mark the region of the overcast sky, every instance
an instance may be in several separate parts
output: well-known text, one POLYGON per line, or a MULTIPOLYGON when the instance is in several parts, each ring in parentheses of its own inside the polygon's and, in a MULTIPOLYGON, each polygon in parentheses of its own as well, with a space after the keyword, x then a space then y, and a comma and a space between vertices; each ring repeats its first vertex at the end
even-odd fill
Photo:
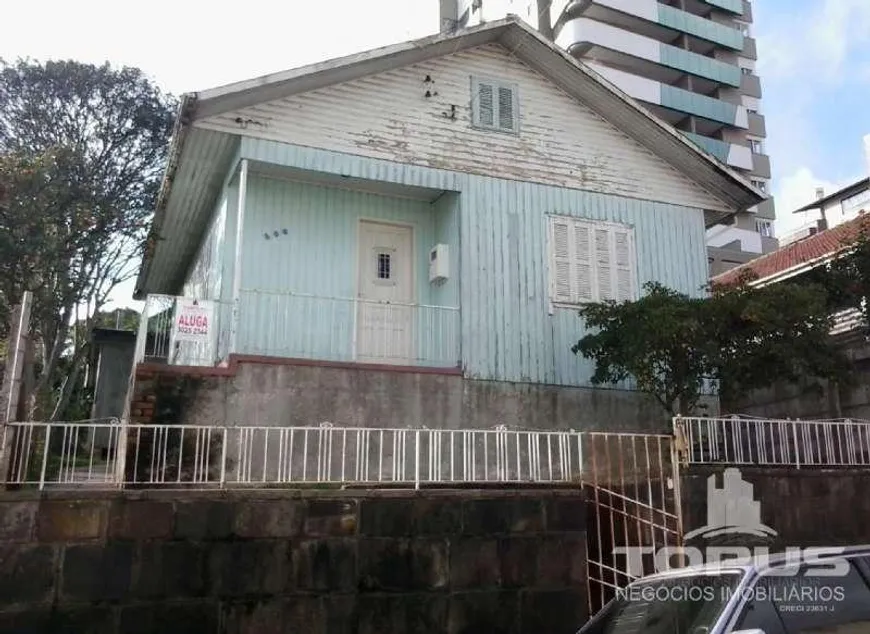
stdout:
MULTIPOLYGON (((87 62, 138 66, 166 90, 176 94, 194 91, 430 34, 438 29, 438 0, 304 0, 221 2, 153 0, 135 3, 123 0, 43 0, 4 3, 0 58, 32 57, 40 60, 66 58, 87 62)), ((861 138, 870 132, 870 0, 753 0, 760 71, 764 93, 763 106, 769 135, 766 150, 771 157, 778 218, 777 233, 783 234, 803 221, 789 212, 812 199, 816 185, 831 190, 868 175, 861 138)))

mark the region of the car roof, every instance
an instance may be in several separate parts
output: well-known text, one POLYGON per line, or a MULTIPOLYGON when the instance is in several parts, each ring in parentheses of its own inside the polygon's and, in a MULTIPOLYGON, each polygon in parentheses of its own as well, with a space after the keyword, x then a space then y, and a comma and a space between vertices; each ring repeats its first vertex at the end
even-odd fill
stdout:
MULTIPOLYGON (((676 568, 646 576, 632 583, 647 582, 697 575, 712 575, 755 571, 760 573, 772 568, 779 568, 791 564, 797 563, 794 552, 780 552, 751 558, 734 559, 722 562, 676 568)), ((815 561, 822 560, 866 555, 870 556, 870 544, 839 547, 835 546, 827 547, 807 547, 802 550, 811 552, 815 561)))

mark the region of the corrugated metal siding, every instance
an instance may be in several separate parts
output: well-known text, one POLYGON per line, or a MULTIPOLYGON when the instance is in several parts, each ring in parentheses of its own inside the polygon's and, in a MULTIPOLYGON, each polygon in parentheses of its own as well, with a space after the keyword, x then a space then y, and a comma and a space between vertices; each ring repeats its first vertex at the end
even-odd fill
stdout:
POLYGON ((462 329, 463 357, 468 377, 588 386, 594 365, 572 354, 570 348, 584 333, 582 322, 573 310, 559 309, 549 316, 546 228, 547 212, 628 224, 635 227, 638 279, 640 285, 655 279, 684 293, 699 294, 706 281, 706 254, 702 213, 696 210, 596 194, 487 178, 471 178, 462 196, 462 285, 462 329))
POLYGON ((492 44, 423 63, 197 121, 199 127, 410 164, 620 195, 628 197, 712 209, 723 209, 723 203, 513 57, 505 48, 492 44), (470 77, 474 75, 515 82, 519 85, 520 136, 471 129, 470 77), (456 106, 455 121, 446 115, 456 106), (428 89, 438 94, 428 99, 424 95, 428 89), (423 83, 428 74, 435 83, 423 83))

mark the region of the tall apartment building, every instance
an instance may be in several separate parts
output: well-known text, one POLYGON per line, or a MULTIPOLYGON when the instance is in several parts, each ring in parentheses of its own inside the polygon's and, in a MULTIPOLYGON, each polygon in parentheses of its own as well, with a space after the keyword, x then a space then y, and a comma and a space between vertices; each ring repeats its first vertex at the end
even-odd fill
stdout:
MULTIPOLYGON (((759 189, 770 192, 771 162, 765 151, 766 128, 761 106, 761 81, 755 72, 757 56, 755 40, 752 36, 752 4, 746 0, 441 0, 441 29, 448 30, 503 17, 507 13, 516 14, 591 67, 713 155, 747 176, 759 189)), ((707 233, 711 275, 715 275, 777 248, 773 230, 775 211, 773 198, 736 217, 731 224, 712 227, 707 233)))

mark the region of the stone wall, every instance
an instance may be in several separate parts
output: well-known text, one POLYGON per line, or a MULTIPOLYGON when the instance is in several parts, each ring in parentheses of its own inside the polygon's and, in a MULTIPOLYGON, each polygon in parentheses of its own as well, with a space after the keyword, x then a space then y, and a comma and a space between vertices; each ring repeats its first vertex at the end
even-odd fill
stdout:
MULTIPOLYGON (((865 495, 870 488, 870 471, 741 467, 742 479, 754 485, 754 497, 760 504, 762 522, 777 532, 778 536, 769 542, 771 549, 790 547, 833 546, 870 543, 870 496, 865 495)), ((707 478, 717 474, 717 486, 721 488, 724 468, 692 467, 682 476, 683 525, 686 532, 707 525, 707 478)))
POLYGON ((486 430, 502 423, 512 428, 573 430, 670 431, 670 424, 652 399, 633 391, 471 380, 454 371, 434 371, 423 368, 401 368, 263 358, 234 357, 227 368, 184 368, 155 365, 139 365, 136 379, 142 387, 132 412, 150 415, 146 396, 160 376, 201 376, 200 386, 192 392, 192 401, 181 423, 224 425, 309 426, 328 421, 340 426, 381 427, 477 428, 486 430))
POLYGON ((582 496, 576 491, 355 492, 314 490, 305 492, 123 493, 55 495, 5 494, 0 501, 0 633, 31 634, 56 632, 230 634, 302 632, 309 634, 427 634, 526 634, 572 632, 586 619, 585 511, 582 496))

